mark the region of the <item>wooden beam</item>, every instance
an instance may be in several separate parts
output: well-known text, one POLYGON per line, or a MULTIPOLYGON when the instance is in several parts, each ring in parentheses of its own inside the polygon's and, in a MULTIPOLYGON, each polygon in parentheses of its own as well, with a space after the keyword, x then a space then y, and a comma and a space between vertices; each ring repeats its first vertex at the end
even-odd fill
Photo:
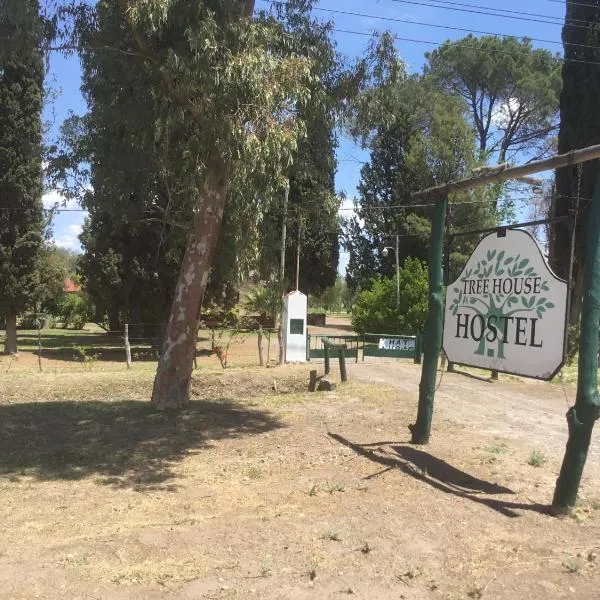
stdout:
POLYGON ((600 158, 600 145, 594 145, 550 158, 514 167, 507 168, 499 172, 494 172, 465 179, 450 183, 421 190, 413 193, 412 198, 432 195, 443 196, 450 193, 510 179, 514 179, 544 171, 577 164, 600 158))

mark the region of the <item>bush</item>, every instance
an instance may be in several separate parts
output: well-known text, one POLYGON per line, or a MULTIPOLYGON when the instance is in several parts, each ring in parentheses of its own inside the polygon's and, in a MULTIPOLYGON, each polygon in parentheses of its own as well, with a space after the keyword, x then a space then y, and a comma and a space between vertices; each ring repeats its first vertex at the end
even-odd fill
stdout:
POLYGON ((352 323, 355 331, 361 334, 366 333, 379 333, 413 335, 424 328, 428 306, 428 279, 426 265, 417 259, 407 258, 399 273, 400 288, 399 299, 399 308, 396 307, 396 278, 373 280, 371 288, 360 293, 356 299, 352 314, 352 323))
POLYGON ((58 301, 56 309, 57 313, 56 315, 65 328, 82 329, 93 317, 93 309, 88 299, 84 295, 77 293, 73 293, 62 296, 58 301))

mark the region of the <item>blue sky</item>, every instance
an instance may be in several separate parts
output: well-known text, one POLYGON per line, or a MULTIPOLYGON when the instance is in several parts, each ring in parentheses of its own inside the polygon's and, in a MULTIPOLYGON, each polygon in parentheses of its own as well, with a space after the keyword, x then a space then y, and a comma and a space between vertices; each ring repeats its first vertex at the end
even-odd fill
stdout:
MULTIPOLYGON (((461 0, 460 4, 485 6, 508 15, 512 11, 532 13, 554 18, 558 24, 540 23, 545 19, 538 17, 529 17, 533 20, 516 19, 448 10, 421 5, 420 1, 378 0, 371 2, 348 0, 341 2, 324 0, 318 4, 319 8, 360 14, 361 16, 315 11, 318 18, 334 21, 336 30, 360 32, 365 34, 388 29, 399 37, 413 39, 397 41, 397 46, 410 72, 420 72, 424 63, 424 54, 447 39, 459 39, 468 32, 440 28, 439 26, 542 39, 555 43, 533 41, 533 45, 562 53, 560 21, 564 18, 565 3, 552 0, 504 0, 501 4, 494 0, 461 0), (425 23, 439 27, 398 22, 390 19, 398 19, 425 23), (431 42, 422 43, 415 40, 431 42), (381 17, 387 20, 372 18, 381 17)), ((50 124, 48 136, 51 140, 70 111, 83 115, 86 107, 80 92, 80 66, 77 56, 65 57, 54 53, 51 59, 48 83, 59 92, 57 99, 45 109, 45 118, 50 124)), ((360 162, 367 159, 368 155, 348 140, 342 139, 338 153, 339 166, 336 181, 337 190, 345 192, 349 196, 344 208, 349 208, 360 177, 360 162)), ((80 233, 85 214, 78 212, 58 213, 54 223, 54 237, 58 245, 77 250, 81 249, 76 235, 80 233)), ((349 57, 358 57, 368 44, 368 36, 335 31, 334 35, 340 52, 349 57)), ((47 206, 60 199, 55 192, 49 191, 45 199, 47 206)), ((257 8, 267 7, 265 0, 257 0, 257 8)), ((346 257, 342 256, 340 271, 345 269, 346 257)), ((449 2, 438 0, 439 5, 451 6, 449 2)), ((430 5, 437 0, 421 0, 430 5)))

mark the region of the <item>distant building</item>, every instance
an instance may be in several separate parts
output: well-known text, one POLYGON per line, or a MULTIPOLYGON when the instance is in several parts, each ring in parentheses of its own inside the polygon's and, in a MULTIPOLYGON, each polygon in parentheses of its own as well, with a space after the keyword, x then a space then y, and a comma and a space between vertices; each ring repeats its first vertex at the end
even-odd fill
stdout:
POLYGON ((64 292, 65 292, 69 294, 72 293, 77 293, 81 291, 81 286, 69 278, 68 278, 64 280, 64 288, 63 286, 64 292))

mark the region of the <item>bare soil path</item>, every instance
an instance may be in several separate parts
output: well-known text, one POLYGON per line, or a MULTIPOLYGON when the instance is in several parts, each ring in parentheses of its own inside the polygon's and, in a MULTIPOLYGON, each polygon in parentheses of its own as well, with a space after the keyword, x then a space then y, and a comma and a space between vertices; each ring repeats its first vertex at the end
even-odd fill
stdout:
POLYGON ((410 599, 595 600, 600 597, 600 467, 597 436, 588 461, 580 504, 573 518, 555 519, 546 513, 566 441, 565 394, 559 386, 504 379, 495 385, 465 376, 445 374, 438 393, 432 442, 428 447, 410 446, 407 426, 415 416, 419 369, 407 361, 382 364, 349 364, 351 382, 331 393, 307 394, 308 366, 201 373, 194 378, 194 404, 179 415, 155 415, 147 405, 153 374, 149 369, 115 373, 41 374, 30 380, 5 374, 0 397, 0 599, 56 598, 109 599, 245 599, 286 600, 359 598, 365 600, 410 599))

